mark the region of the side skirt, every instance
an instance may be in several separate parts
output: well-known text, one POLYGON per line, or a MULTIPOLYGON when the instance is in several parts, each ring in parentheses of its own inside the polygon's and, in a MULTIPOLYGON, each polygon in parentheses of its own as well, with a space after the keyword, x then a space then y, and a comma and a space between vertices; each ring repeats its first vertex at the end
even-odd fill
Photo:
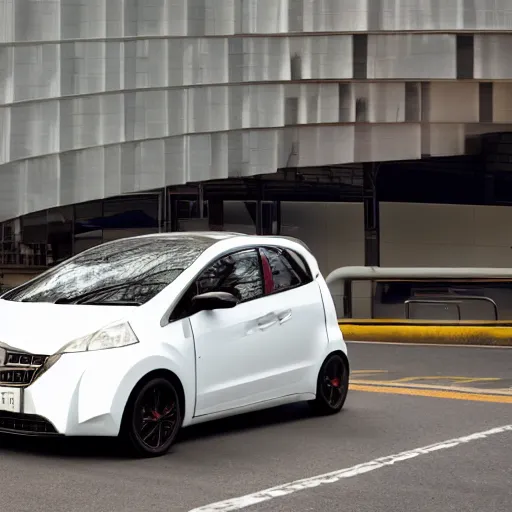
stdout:
POLYGON ((299 402, 313 400, 317 396, 313 393, 304 393, 302 394, 298 394, 290 395, 276 399, 259 402, 246 406, 222 411, 215 413, 194 417, 186 423, 184 422, 183 427, 190 426, 215 420, 262 410, 299 402))

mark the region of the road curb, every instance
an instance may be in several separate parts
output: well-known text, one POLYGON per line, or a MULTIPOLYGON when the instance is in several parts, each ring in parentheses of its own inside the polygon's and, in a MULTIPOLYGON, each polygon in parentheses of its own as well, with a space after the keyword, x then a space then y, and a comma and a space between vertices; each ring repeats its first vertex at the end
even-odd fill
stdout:
POLYGON ((395 343, 407 343, 430 344, 496 346, 512 346, 512 325, 486 323, 485 325, 434 325, 413 323, 407 324, 403 322, 393 324, 390 320, 385 323, 378 321, 374 322, 368 321, 339 321, 340 328, 346 341, 369 341, 395 343))

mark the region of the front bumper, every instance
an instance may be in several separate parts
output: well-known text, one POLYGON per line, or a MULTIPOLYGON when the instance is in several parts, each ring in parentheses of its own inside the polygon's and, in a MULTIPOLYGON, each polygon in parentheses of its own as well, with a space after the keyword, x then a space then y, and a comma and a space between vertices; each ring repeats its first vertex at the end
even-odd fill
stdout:
POLYGON ((0 411, 0 432, 28 435, 54 436, 58 435, 73 436, 118 436, 126 401, 129 395, 131 382, 125 382, 134 350, 130 346, 117 349, 91 352, 64 354, 46 371, 39 376, 27 387, 22 388, 20 413, 0 411))
POLYGON ((40 416, 21 413, 13 413, 5 411, 0 411, 0 433, 4 433, 31 436, 50 436, 52 437, 60 435, 54 426, 47 419, 40 416))

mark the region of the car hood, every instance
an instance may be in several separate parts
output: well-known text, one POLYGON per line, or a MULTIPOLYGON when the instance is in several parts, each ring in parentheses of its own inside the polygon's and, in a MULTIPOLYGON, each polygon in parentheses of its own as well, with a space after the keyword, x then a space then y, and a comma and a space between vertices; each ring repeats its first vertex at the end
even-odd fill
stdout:
POLYGON ((134 307, 128 306, 67 305, 59 305, 48 303, 25 303, 0 300, 0 343, 30 353, 45 355, 51 355, 57 351, 63 346, 73 340, 92 333, 108 324, 126 319, 129 315, 134 313, 134 307))

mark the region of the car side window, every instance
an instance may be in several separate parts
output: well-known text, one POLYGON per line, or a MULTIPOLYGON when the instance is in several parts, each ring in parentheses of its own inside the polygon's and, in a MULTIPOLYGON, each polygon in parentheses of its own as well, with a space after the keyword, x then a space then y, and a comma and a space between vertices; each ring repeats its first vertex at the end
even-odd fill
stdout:
POLYGON ((270 266, 272 272, 273 284, 273 289, 270 293, 275 293, 299 286, 306 283, 296 265, 293 265, 292 261, 286 251, 276 248, 265 247, 261 249, 263 255, 267 260, 270 266))
POLYGON ((192 300, 195 295, 215 291, 225 291, 233 294, 242 302, 259 298, 264 295, 263 283, 258 252, 253 249, 231 254, 219 259, 203 271, 192 285, 187 290, 173 311, 169 320, 173 321, 187 317, 190 313, 192 300))
POLYGON ((197 279, 197 290, 199 294, 214 291, 225 291, 233 294, 242 302, 256 299, 264 295, 262 276, 259 257, 256 250, 247 250, 228 255, 218 260, 204 271, 197 279))
POLYGON ((303 284, 310 283, 313 279, 312 274, 310 269, 303 257, 291 250, 284 251, 287 259, 298 274, 303 282, 303 284))

